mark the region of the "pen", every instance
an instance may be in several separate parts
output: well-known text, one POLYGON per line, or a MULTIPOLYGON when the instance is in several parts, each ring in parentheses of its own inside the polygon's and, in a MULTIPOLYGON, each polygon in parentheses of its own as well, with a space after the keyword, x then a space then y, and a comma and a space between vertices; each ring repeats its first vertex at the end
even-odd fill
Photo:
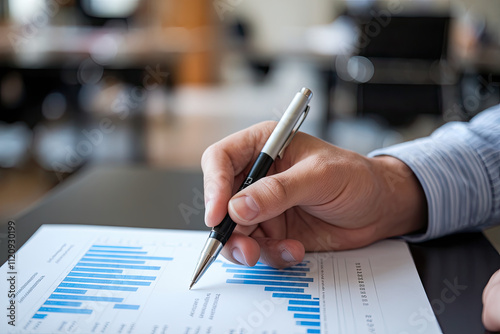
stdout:
MULTIPOLYGON (((309 103, 313 95, 311 90, 307 88, 303 88, 295 96, 266 142, 262 150, 253 165, 248 175, 241 186, 238 191, 240 191, 266 175, 271 165, 278 156, 281 158, 285 149, 288 145, 306 117, 309 111, 309 103)), ((202 251, 197 265, 195 269, 189 289, 194 286, 214 261, 231 235, 236 225, 236 224, 227 213, 221 223, 213 228, 208 238, 202 251)))

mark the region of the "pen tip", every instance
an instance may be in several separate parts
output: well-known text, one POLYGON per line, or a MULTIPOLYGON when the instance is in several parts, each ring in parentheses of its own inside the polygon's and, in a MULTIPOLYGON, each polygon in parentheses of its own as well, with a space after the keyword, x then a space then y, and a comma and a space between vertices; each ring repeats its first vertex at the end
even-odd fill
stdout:
POLYGON ((189 287, 189 290, 191 290, 191 289, 194 285, 194 281, 193 283, 192 281, 189 287))

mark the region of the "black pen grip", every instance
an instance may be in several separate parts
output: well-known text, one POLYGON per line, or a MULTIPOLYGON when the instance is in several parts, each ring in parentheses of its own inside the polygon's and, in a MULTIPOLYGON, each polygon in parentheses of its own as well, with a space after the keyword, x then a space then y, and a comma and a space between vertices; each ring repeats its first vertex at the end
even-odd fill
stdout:
MULTIPOLYGON (((243 183, 239 188, 238 192, 255 182, 261 178, 266 176, 269 169, 273 162, 273 159, 268 154, 261 152, 257 158, 248 175, 243 183)), ((227 241, 231 235, 233 231, 236 226, 236 224, 227 213, 225 217, 220 224, 213 228, 209 237, 219 240, 224 246, 227 241)))

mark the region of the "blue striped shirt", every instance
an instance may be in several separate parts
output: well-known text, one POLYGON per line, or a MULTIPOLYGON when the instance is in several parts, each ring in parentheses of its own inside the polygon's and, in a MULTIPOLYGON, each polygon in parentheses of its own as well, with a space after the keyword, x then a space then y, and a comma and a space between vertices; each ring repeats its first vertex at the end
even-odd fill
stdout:
POLYGON ((480 113, 469 122, 450 122, 437 129, 431 136, 370 152, 369 156, 386 155, 392 156, 402 161, 410 167, 420 182, 426 195, 428 207, 428 227, 426 233, 409 235, 405 237, 408 241, 417 242, 439 237, 448 234, 461 231, 479 230, 500 223, 500 104, 480 113))

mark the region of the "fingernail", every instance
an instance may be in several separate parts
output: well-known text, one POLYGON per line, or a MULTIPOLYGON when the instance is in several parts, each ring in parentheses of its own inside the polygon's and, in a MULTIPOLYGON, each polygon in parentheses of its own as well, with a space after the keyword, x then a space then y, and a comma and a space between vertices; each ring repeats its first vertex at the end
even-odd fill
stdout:
POLYGON ((287 249, 285 249, 281 252, 281 256, 283 260, 289 263, 292 263, 297 262, 295 258, 292 255, 287 249))
POLYGON ((232 252, 232 254, 233 258, 239 262, 240 264, 248 266, 248 265, 243 254, 238 248, 234 248, 232 252))
POLYGON ((253 198, 249 196, 243 196, 232 199, 229 203, 230 208, 242 221, 249 221, 255 218, 259 213, 259 208, 253 198))

